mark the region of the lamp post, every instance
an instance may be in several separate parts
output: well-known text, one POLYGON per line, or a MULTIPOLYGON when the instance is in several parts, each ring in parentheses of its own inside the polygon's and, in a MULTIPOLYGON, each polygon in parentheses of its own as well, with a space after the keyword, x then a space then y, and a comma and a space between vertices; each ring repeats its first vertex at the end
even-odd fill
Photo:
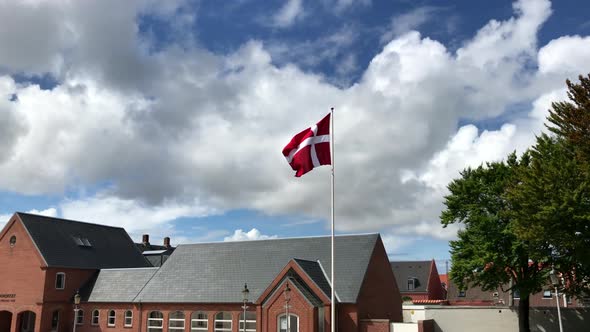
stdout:
POLYGON ((563 332, 563 328, 562 323, 560 309, 559 298, 558 287, 560 283, 559 277, 556 274, 554 269, 552 267, 552 269, 549 274, 551 282, 555 289, 555 294, 557 306, 558 319, 559 323, 559 328, 560 332, 563 332))
POLYGON ((289 303, 291 298, 290 295, 291 290, 289 286, 289 284, 287 281, 286 286, 284 292, 285 301, 286 319, 287 332, 290 332, 290 326, 289 307, 289 303))
POLYGON ((76 291, 76 293, 74 297, 74 315, 73 332, 77 331, 76 330, 78 314, 79 310, 79 306, 81 298, 78 291, 76 291))
POLYGON ((242 290, 243 300, 243 307, 242 305, 243 311, 243 332, 246 332, 246 309, 248 308, 247 304, 249 295, 249 288, 248 290, 247 285, 245 282, 244 289, 242 290))

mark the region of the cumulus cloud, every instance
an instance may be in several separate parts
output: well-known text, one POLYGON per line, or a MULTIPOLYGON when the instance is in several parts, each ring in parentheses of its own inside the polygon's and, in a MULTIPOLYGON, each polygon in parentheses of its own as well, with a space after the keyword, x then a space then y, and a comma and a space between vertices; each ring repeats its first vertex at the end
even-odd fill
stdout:
POLYGON ((250 231, 246 232, 245 232, 241 229, 239 229, 235 230, 233 235, 224 238, 224 241, 246 241, 257 240, 274 239, 278 237, 275 235, 270 236, 261 234, 261 233, 258 229, 254 228, 253 227, 250 231))
MULTIPOLYGON (((551 12, 548 0, 520 0, 514 4, 514 16, 504 21, 491 21, 454 53, 439 42, 412 31, 398 36, 376 54, 357 83, 342 89, 322 76, 288 63, 276 67, 272 53, 261 41, 249 41, 228 55, 216 54, 195 45, 173 45, 147 53, 146 41, 137 29, 136 17, 147 10, 143 2, 128 2, 113 15, 109 2, 43 2, 56 14, 57 31, 73 31, 73 36, 57 48, 38 49, 44 56, 18 64, 14 58, 0 58, 0 68, 8 68, 0 78, 0 100, 1 118, 19 129, 0 140, 0 189, 26 194, 64 193, 72 188, 102 188, 97 194, 65 200, 59 207, 64 217, 120 225, 136 234, 148 230, 174 231, 169 221, 186 216, 200 217, 235 209, 251 209, 272 215, 296 214, 313 220, 329 218, 330 191, 329 168, 320 168, 297 180, 279 152, 294 134, 317 121, 335 106, 336 213, 338 232, 381 232, 387 235, 453 238, 456 228, 442 230, 438 221, 445 186, 463 167, 502 157, 514 149, 528 146, 540 129, 549 100, 560 97, 566 73, 585 70, 587 61, 579 60, 571 67, 554 58, 567 51, 586 48, 587 38, 570 37, 567 42, 556 40, 538 50, 536 34, 551 12), (28 73, 57 72, 58 84, 50 91, 31 84, 15 84, 10 74, 17 71, 28 73), (458 122, 477 122, 507 114, 516 105, 524 105, 525 111, 506 118, 498 130, 483 131, 470 124, 458 129, 458 122), (57 68, 46 60, 56 58, 57 68), (529 65, 539 61, 539 71, 529 65)), ((158 15, 173 15, 176 11, 164 8, 158 15)), ((4 8, 11 8, 13 2, 2 2, 4 8)), ((28 52, 25 46, 19 45, 19 52, 28 52)))
MULTIPOLYGON (((28 213, 42 215, 50 217, 56 217, 58 216, 58 212, 56 208, 51 207, 46 209, 41 210, 33 209, 25 212, 28 213)), ((13 214, 0 214, 0 229, 1 231, 5 224, 9 221, 13 214)))

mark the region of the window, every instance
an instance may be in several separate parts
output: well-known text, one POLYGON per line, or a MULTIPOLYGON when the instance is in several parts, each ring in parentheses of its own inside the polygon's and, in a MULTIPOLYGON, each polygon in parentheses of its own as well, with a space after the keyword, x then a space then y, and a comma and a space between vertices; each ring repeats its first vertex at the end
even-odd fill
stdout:
POLYGON ((409 279, 408 277, 407 284, 407 290, 411 291, 415 289, 415 278, 411 277, 409 279))
POLYGON ((552 297, 551 290, 544 290, 543 293, 543 298, 546 299, 550 299, 552 297))
POLYGON ((92 313, 92 319, 91 324, 94 325, 98 325, 99 323, 99 310, 94 309, 92 313))
POLYGON ((464 290, 459 290, 458 297, 466 297, 466 291, 464 290))
MULTIPOLYGON (((254 312, 246 312, 246 322, 245 331, 248 332, 256 332, 256 313, 254 312)), ((239 318, 239 331, 244 331, 244 316, 243 312, 241 312, 239 318)))
POLYGON ((215 325, 214 330, 215 332, 228 331, 232 331, 232 318, 230 313, 226 312, 221 312, 215 315, 215 325))
POLYGON ((57 310, 52 313, 51 326, 51 331, 54 332, 58 331, 59 325, 59 310, 57 310))
POLYGON ((12 249, 15 246, 16 242, 16 236, 12 235, 9 241, 9 244, 12 249))
POLYGON ((287 325, 286 315, 283 315, 279 317, 278 324, 279 325, 277 329, 280 332, 299 332, 299 320, 298 316, 290 314, 289 317, 289 321, 287 325))
POLYGON ((59 290, 63 290, 65 287, 65 273, 61 272, 58 272, 56 275, 55 284, 55 288, 59 290))
POLYGON ((76 318, 76 325, 81 325, 83 324, 84 316, 84 311, 82 309, 78 309, 77 311, 76 318))
POLYGON ((125 313, 124 320, 124 326, 127 327, 132 327, 133 323, 133 313, 131 310, 127 310, 125 313))
POLYGON ((208 331, 208 318, 206 313, 201 311, 197 312, 193 312, 191 316, 191 331, 208 331))
POLYGON ((163 330, 163 315, 161 312, 157 311, 153 311, 149 314, 148 319, 147 325, 148 329, 147 332, 162 332, 163 330))
POLYGON ((108 314, 107 325, 110 327, 114 327, 115 325, 116 319, 116 315, 115 310, 109 310, 108 314))
POLYGON ((184 331, 185 327, 185 316, 184 312, 178 311, 170 313, 169 318, 169 331, 180 330, 180 331, 184 331))
POLYGON ((518 290, 514 290, 513 293, 513 298, 516 299, 520 299, 520 291, 518 290))

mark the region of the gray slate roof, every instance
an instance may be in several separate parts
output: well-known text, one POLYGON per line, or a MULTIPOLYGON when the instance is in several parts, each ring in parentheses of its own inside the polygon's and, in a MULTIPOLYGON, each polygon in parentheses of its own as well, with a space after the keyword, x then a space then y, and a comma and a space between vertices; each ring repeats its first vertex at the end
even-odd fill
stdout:
MULTIPOLYGON (((294 258, 311 261, 319 260, 328 276, 330 275, 330 237, 312 237, 238 242, 229 242, 180 245, 139 294, 135 301, 149 302, 188 303, 238 303, 242 301, 241 287, 247 282, 250 292, 250 301, 255 301, 287 264, 294 258)), ((348 303, 355 303, 379 234, 340 236, 335 238, 336 262, 336 292, 341 302, 348 303)), ((306 269, 317 281, 318 267, 306 269)), ((321 288, 325 291, 325 284, 321 288)))
POLYGON ((427 288, 432 261, 392 261, 390 263, 398 286, 401 293, 408 292, 427 292, 427 288), (408 278, 415 278, 418 280, 418 284, 415 283, 415 289, 412 291, 408 291, 407 286, 408 278))
POLYGON ((320 265, 317 261, 311 261, 307 260, 295 259, 295 261, 305 272, 323 292, 329 299, 331 296, 331 288, 330 283, 328 279, 331 276, 326 276, 320 265))
POLYGON ((94 302, 128 303, 132 302, 141 290, 152 277, 158 269, 156 266, 149 268, 137 268, 115 269, 103 269, 86 285, 81 289, 80 294, 83 301, 94 302))
POLYGON ((123 228, 88 223, 17 212, 17 214, 49 267, 61 267, 87 269, 146 267, 150 266, 137 247, 123 228), (81 246, 74 241, 76 237, 86 239, 92 246, 81 246))

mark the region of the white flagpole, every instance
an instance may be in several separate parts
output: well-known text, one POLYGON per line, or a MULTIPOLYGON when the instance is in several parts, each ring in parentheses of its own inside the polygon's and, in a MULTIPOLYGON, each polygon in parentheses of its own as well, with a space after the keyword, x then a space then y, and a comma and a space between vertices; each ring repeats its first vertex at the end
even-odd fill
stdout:
POLYGON ((330 123, 330 135, 331 163, 331 287, 331 332, 335 332, 336 323, 335 318, 336 307, 335 296, 335 281, 334 277, 335 273, 335 258, 334 251, 335 243, 334 231, 335 227, 334 198, 334 168, 335 163, 334 152, 334 109, 332 106, 331 110, 330 123))

